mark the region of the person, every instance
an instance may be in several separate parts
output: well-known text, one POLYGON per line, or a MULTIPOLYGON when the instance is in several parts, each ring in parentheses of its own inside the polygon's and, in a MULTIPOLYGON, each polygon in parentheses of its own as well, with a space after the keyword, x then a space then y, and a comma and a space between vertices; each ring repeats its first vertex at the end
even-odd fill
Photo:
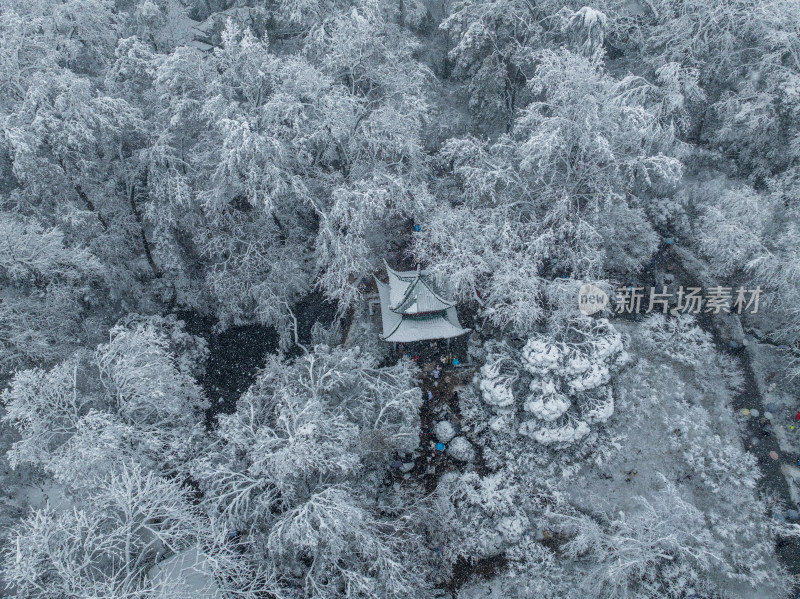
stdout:
POLYGON ((429 401, 432 400, 433 396, 431 389, 427 390, 427 398, 429 401))
POLYGON ((438 368, 439 367, 435 368, 434 369, 432 373, 434 378, 434 379, 438 379, 439 377, 440 372, 438 368))

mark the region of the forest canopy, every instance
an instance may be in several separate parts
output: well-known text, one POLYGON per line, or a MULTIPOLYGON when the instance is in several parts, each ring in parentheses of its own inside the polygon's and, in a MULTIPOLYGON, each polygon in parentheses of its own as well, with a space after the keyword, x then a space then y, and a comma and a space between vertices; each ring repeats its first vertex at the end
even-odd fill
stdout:
POLYGON ((560 0, 0 0, 0 587, 9 598, 456 598, 789 598, 797 585, 800 487, 797 377, 800 362, 800 4, 789 0, 560 0), (424 273, 459 310, 464 336, 400 347, 381 338, 378 279, 388 268, 424 273), (642 314, 604 304, 593 315, 578 311, 578 291, 585 282, 606 296, 642 290, 642 314), (731 301, 724 310, 682 311, 683 288, 727 289, 731 301), (750 293, 745 313, 733 303, 737 291, 750 293), (653 311, 656 290, 674 299, 653 311))

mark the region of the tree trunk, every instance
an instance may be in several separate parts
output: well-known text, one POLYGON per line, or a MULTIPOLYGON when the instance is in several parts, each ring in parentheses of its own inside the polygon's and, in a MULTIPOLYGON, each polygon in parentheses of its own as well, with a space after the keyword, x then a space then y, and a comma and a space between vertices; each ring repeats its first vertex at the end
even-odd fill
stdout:
POLYGON ((144 228, 143 221, 136 205, 135 197, 136 185, 131 183, 129 197, 130 206, 133 213, 139 226, 141 240, 148 263, 156 278, 161 278, 162 273, 154 261, 144 228))

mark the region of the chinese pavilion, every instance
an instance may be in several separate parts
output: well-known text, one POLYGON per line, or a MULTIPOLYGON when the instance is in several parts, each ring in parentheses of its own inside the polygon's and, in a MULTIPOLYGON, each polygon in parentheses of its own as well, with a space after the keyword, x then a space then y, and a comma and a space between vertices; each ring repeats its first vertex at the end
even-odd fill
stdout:
POLYGON ((383 283, 376 278, 380 299, 383 330, 382 340, 393 342, 410 342, 437 339, 448 339, 462 335, 472 330, 462 328, 458 320, 454 302, 445 298, 429 273, 418 266, 416 271, 399 272, 393 270, 386 264, 388 284, 383 283))

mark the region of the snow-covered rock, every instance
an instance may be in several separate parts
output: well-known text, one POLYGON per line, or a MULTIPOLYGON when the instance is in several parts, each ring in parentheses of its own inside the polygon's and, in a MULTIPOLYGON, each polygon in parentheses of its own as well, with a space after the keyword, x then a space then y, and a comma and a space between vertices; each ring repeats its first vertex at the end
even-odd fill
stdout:
POLYGON ((471 443, 464 437, 455 437, 450 443, 447 450, 449 455, 454 459, 465 462, 471 462, 475 456, 475 451, 471 443))
POLYGON ((451 423, 447 421, 441 421, 436 424, 434 428, 434 432, 436 437, 440 442, 445 443, 449 442, 455 435, 455 430, 451 423))

